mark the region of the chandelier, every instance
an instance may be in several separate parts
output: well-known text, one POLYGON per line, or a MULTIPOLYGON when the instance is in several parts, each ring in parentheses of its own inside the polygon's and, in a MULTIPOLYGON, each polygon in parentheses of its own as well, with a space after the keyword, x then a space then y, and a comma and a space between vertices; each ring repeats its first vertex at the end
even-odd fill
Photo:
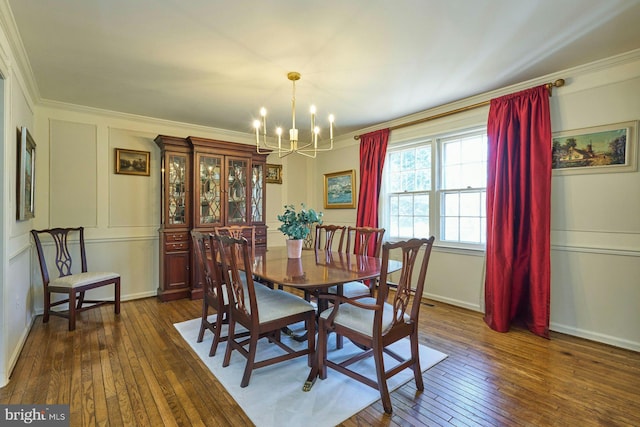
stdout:
POLYGON ((300 72, 289 72, 286 77, 291 81, 293 86, 292 107, 292 126, 289 132, 288 148, 285 140, 283 147, 282 134, 283 132, 281 127, 276 128, 277 141, 277 145, 270 144, 267 140, 266 129, 266 118, 267 110, 263 107, 260 111, 261 120, 255 120, 253 124, 256 134, 256 149, 259 154, 268 153, 268 151, 260 151, 267 149, 277 151, 279 157, 282 158, 294 152, 308 157, 315 158, 318 152, 327 151, 333 149, 333 130, 334 116, 329 114, 329 144, 324 143, 324 146, 319 147, 318 144, 320 129, 316 124, 316 109, 314 105, 310 106, 311 124, 310 140, 302 142, 298 140, 298 130, 296 127, 296 111, 295 82, 301 78, 300 72), (260 138, 260 132, 262 129, 262 138, 260 138))

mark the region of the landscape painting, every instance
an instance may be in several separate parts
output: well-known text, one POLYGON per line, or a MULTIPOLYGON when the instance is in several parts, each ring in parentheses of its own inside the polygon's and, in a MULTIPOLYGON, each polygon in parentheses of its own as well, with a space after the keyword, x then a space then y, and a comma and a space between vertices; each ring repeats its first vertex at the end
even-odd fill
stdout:
POLYGON ((355 170, 348 170, 324 175, 324 208, 355 208, 355 194, 354 190, 355 174, 355 170))
POLYGON ((553 135, 552 166, 555 172, 589 173, 594 172, 617 172, 635 169, 635 163, 633 156, 635 139, 633 133, 636 127, 633 122, 629 122, 597 127, 579 130, 563 132, 553 135))

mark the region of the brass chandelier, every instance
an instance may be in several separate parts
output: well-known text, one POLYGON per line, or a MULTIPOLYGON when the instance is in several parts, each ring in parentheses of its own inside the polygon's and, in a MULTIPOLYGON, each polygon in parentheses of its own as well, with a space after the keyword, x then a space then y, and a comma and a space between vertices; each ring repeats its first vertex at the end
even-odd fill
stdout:
POLYGON ((260 111, 261 120, 255 120, 253 124, 256 134, 256 151, 262 154, 267 152, 261 150, 271 150, 278 153, 279 158, 284 157, 292 153, 297 153, 311 158, 315 158, 318 152, 327 151, 333 149, 333 129, 334 117, 331 113, 329 116, 329 144, 324 146, 319 147, 318 144, 320 129, 316 124, 316 107, 312 105, 310 108, 311 120, 311 127, 310 140, 301 143, 298 138, 298 130, 296 127, 296 111, 295 82, 301 78, 300 72, 289 72, 286 77, 291 81, 293 86, 292 107, 292 126, 289 132, 288 148, 285 140, 283 147, 282 134, 282 128, 276 128, 277 141, 277 145, 271 144, 267 141, 266 128, 266 110, 263 106, 260 111), (262 129, 262 139, 260 135, 262 129))

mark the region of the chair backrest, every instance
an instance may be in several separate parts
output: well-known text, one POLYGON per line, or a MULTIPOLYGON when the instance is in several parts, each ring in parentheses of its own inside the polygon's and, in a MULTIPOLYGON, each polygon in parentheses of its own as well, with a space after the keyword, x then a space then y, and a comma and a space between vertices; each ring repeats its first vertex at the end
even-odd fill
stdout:
POLYGON ((222 290, 223 282, 222 274, 217 262, 217 249, 211 234, 207 233, 202 233, 192 229, 191 234, 198 267, 202 275, 204 286, 204 291, 209 298, 209 303, 214 303, 214 308, 219 309, 224 305, 224 299, 222 290))
POLYGON ((38 230, 31 230, 36 246, 44 286, 46 287, 50 282, 50 278, 47 266, 46 258, 41 239, 41 235, 49 234, 54 242, 56 253, 54 263, 58 271, 59 277, 67 276, 73 274, 73 254, 77 251, 72 251, 69 244, 70 237, 77 232, 79 237, 78 237, 80 260, 80 272, 87 272, 87 264, 84 237, 84 227, 78 227, 74 228, 58 228, 38 230))
POLYGON ((345 234, 346 226, 330 225, 321 224, 323 225, 316 225, 314 249, 319 250, 334 250, 334 237, 337 237, 338 247, 337 252, 343 252, 345 234))
POLYGON ((257 327, 259 317, 254 285, 252 269, 252 258, 249 252, 249 244, 246 238, 242 237, 238 239, 228 236, 218 234, 213 236, 214 241, 220 254, 220 261, 222 274, 228 291, 229 299, 229 310, 234 313, 240 323, 246 326, 249 323, 257 327), (243 282, 247 284, 246 288, 249 295, 245 295, 243 282), (245 275, 245 281, 242 280, 242 275, 245 275))
POLYGON ((216 227, 214 229, 215 234, 228 236, 237 239, 245 238, 248 240, 251 256, 255 255, 256 230, 255 226, 250 226, 230 225, 232 226, 216 227))
MULTIPOLYGON (((388 299, 389 287, 387 278, 388 264, 391 252, 395 250, 401 251, 401 257, 402 267, 400 271, 393 274, 400 276, 392 305, 394 309, 394 322, 390 329, 397 324, 406 323, 404 318, 407 314, 413 324, 417 324, 420 305, 423 292, 427 269, 434 240, 433 236, 428 239, 415 239, 393 243, 386 242, 382 248, 382 264, 377 299, 377 304, 381 305, 388 299), (418 264, 420 269, 418 275, 414 278, 414 268, 418 264), (415 294, 412 304, 409 306, 411 294, 415 294), (422 253, 422 259, 420 263, 415 262, 422 253)), ((374 319, 374 331, 382 326, 382 310, 377 310, 374 319)))
POLYGON ((360 255, 367 255, 379 258, 381 253, 381 250, 385 228, 359 227, 353 227, 349 226, 347 229, 347 253, 352 253, 360 255))

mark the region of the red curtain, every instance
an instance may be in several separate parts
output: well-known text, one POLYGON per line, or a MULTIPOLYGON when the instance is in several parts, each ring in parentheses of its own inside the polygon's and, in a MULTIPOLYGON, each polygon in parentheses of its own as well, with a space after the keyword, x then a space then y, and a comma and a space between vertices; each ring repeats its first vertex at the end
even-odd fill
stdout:
POLYGON ((492 329, 507 333, 511 324, 522 320, 533 333, 548 338, 550 302, 550 203, 552 147, 548 91, 545 85, 491 100, 487 131, 488 135, 487 228, 485 295, 485 321, 492 329))
MULTIPOLYGON (((356 226, 378 227, 378 205, 382 179, 382 173, 386 154, 389 132, 389 128, 368 133, 360 136, 360 187, 357 208, 357 213, 356 226)), ((373 253, 373 248, 371 248, 371 256, 373 253)))

